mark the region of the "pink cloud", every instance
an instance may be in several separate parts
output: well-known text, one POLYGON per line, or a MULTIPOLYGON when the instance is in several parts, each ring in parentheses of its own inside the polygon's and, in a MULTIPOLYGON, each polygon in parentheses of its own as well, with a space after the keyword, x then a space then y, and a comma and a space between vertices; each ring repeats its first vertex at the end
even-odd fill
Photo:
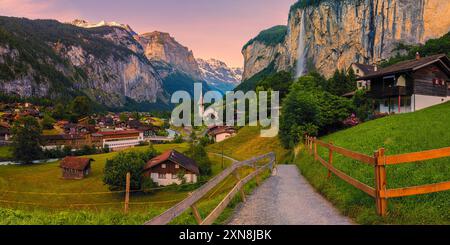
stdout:
POLYGON ((59 1, 53 0, 0 0, 0 15, 7 16, 24 17, 32 19, 50 19, 48 18, 57 19, 63 21, 71 20, 78 16, 77 12, 72 10, 58 9, 55 12, 55 7, 59 1))

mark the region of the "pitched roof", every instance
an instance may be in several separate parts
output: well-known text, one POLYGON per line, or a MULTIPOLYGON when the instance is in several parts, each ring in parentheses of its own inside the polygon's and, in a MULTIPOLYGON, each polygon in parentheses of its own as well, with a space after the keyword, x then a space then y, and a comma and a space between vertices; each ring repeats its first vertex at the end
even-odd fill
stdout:
POLYGON ((375 67, 374 65, 370 65, 358 63, 352 63, 356 66, 365 74, 367 74, 371 73, 375 71, 375 67))
POLYGON ((430 56, 417 59, 404 61, 379 70, 376 72, 371 73, 363 77, 358 78, 358 80, 365 80, 378 77, 383 76, 393 75, 397 73, 414 71, 434 63, 439 62, 444 68, 446 73, 450 75, 450 61, 448 57, 444 54, 440 54, 436 55, 430 56))
POLYGON ((178 164, 184 168, 190 171, 199 175, 200 174, 199 169, 197 164, 194 160, 175 150, 168 150, 162 154, 148 161, 145 167, 144 166, 144 171, 154 167, 168 160, 178 164))
POLYGON ((60 167, 63 168, 73 169, 82 171, 82 170, 86 169, 91 161, 95 161, 94 160, 89 158, 71 157, 65 157, 60 163, 60 167))
POLYGON ((233 127, 229 127, 224 126, 220 127, 216 127, 209 129, 208 134, 212 136, 216 136, 216 135, 224 133, 228 133, 231 134, 236 133, 236 131, 233 127))
POLYGON ((96 132, 99 134, 104 135, 102 136, 113 135, 124 135, 133 134, 137 134, 141 133, 137 130, 119 130, 115 131, 102 131, 96 132))
POLYGON ((46 141, 51 140, 78 140, 85 139, 85 135, 81 134, 60 134, 56 135, 43 135, 41 136, 42 140, 46 141))

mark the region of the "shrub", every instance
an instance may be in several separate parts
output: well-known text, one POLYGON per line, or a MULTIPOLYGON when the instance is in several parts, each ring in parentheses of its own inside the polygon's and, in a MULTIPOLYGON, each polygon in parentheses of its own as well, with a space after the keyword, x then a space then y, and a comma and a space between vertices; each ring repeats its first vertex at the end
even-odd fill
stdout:
POLYGON ((22 162, 26 163, 30 163, 34 160, 42 158, 42 150, 40 144, 40 136, 42 132, 42 129, 38 121, 34 117, 28 116, 22 118, 17 122, 14 125, 12 129, 13 139, 12 148, 13 146, 13 154, 16 159, 22 162))
POLYGON ((120 153, 112 159, 108 159, 105 166, 103 182, 108 185, 111 190, 120 190, 125 188, 126 184, 126 176, 129 171, 131 175, 130 189, 135 190, 139 190, 143 188, 144 184, 147 189, 150 182, 144 180, 142 176, 142 171, 148 160, 149 160, 157 155, 157 153, 152 145, 148 150, 144 152, 134 152, 120 153))

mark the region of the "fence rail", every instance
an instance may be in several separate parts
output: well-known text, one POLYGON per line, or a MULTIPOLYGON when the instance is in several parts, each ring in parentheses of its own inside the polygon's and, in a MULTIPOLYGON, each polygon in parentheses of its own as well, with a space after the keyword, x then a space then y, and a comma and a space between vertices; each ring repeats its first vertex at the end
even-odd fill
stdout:
POLYGON ((377 211, 380 216, 387 216, 387 199, 392 198, 409 196, 426 194, 450 190, 450 181, 439 183, 419 186, 391 189, 387 189, 386 165, 392 165, 416 162, 441 158, 450 157, 450 147, 419 152, 397 155, 385 156, 385 149, 381 148, 375 152, 373 156, 369 156, 340 147, 318 140, 317 138, 305 136, 305 146, 309 153, 314 155, 314 159, 327 168, 329 172, 328 177, 333 173, 341 179, 371 196, 375 198, 377 211), (373 166, 375 171, 375 188, 371 187, 344 173, 333 166, 333 156, 334 152, 340 154, 348 158, 373 166), (324 160, 318 153, 318 146, 328 149, 329 153, 329 157, 328 161, 324 160))
POLYGON ((269 154, 263 155, 244 161, 235 163, 231 166, 223 171, 182 201, 160 215, 145 223, 145 225, 163 225, 167 224, 190 208, 193 212, 193 214, 198 224, 203 225, 211 224, 215 221, 237 193, 241 192, 242 197, 245 201, 245 196, 243 190, 244 185, 254 178, 259 182, 258 176, 266 169, 272 170, 274 168, 276 160, 274 152, 269 154), (232 174, 239 180, 235 186, 209 215, 204 219, 201 217, 196 205, 205 195, 222 182, 226 178, 232 174), (237 172, 238 169, 245 166, 250 166, 256 168, 253 172, 244 178, 242 180, 237 172), (256 163, 264 159, 269 159, 269 163, 257 168, 256 163))

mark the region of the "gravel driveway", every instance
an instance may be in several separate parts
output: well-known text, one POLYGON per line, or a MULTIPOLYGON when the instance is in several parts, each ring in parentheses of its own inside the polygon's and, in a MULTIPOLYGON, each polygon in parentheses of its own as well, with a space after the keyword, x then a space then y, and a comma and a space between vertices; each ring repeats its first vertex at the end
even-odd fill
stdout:
POLYGON ((268 179, 247 198, 247 202, 239 205, 229 222, 230 225, 349 225, 354 224, 349 218, 342 215, 337 211, 335 207, 314 190, 313 188, 299 172, 295 165, 278 165, 278 169, 276 175, 268 179))

